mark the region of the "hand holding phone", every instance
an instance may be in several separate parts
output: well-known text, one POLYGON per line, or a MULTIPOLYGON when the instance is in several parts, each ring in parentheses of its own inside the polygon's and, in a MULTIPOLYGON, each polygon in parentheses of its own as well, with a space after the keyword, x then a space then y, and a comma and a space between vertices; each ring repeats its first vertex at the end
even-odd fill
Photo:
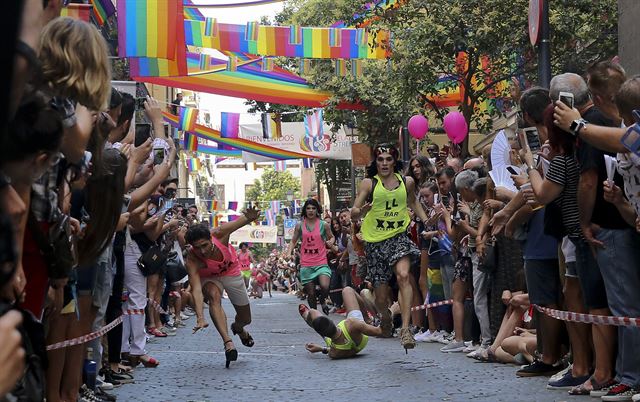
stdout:
POLYGON ((529 127, 524 129, 524 137, 531 152, 534 153, 538 152, 541 148, 541 142, 539 136, 538 131, 536 127, 529 127))
POLYGON ((518 175, 519 173, 511 166, 507 166, 506 169, 513 175, 518 175))
POLYGON ((156 147, 158 148, 153 148, 153 163, 154 165, 158 165, 164 162, 166 153, 166 151, 164 147, 156 147))
POLYGON ((559 92, 559 100, 569 107, 573 109, 574 105, 574 96, 572 93, 568 92, 559 92))

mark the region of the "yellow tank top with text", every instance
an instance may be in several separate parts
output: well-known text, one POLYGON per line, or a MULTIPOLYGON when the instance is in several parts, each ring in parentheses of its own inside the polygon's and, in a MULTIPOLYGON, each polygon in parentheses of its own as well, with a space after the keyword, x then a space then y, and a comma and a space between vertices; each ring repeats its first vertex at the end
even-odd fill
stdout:
POLYGON ((372 205, 371 209, 364 218, 361 230, 364 240, 370 243, 375 243, 383 241, 405 232, 410 222, 407 204, 407 191, 403 180, 399 173, 394 173, 400 184, 395 190, 387 190, 382 183, 380 177, 376 175, 377 182, 373 190, 372 205))

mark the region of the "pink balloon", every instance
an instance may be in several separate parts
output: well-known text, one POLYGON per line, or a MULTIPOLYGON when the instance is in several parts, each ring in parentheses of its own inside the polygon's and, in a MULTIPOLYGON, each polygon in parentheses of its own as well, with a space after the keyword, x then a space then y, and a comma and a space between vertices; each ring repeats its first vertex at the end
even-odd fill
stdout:
POLYGON ((409 119, 408 126, 408 130, 412 137, 418 140, 423 139, 429 130, 429 126, 427 118, 421 115, 414 115, 409 119))
POLYGON ((446 133, 448 137, 453 143, 458 144, 462 142, 466 137, 468 133, 468 126, 464 117, 461 113, 456 111, 452 111, 447 114, 444 119, 443 124, 446 133))

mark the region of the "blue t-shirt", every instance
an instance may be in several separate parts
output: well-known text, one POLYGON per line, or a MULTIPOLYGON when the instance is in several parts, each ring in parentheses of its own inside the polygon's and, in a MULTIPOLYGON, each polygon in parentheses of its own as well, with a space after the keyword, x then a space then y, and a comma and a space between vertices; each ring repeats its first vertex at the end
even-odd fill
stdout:
POLYGON ((544 234, 544 218, 545 208, 535 211, 528 223, 528 230, 523 252, 523 258, 526 260, 541 260, 558 259, 558 242, 554 237, 544 234))

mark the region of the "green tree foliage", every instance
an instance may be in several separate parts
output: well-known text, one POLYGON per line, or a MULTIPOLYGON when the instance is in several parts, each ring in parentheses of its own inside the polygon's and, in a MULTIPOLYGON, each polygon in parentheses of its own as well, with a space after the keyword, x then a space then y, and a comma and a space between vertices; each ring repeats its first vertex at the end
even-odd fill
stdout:
MULTIPOLYGON (((336 77, 331 60, 314 61, 312 71, 304 75, 314 86, 335 94, 325 109, 325 119, 336 126, 354 121, 362 140, 371 144, 395 140, 399 130, 414 113, 427 113, 436 120, 430 124, 436 127, 447 111, 438 109, 430 100, 439 90, 461 85, 465 88, 463 101, 459 108, 469 123, 486 132, 497 110, 481 106, 489 99, 509 95, 496 92, 498 85, 515 77, 523 77, 530 83, 536 81, 537 56, 529 41, 527 28, 528 0, 411 0, 396 9, 378 15, 370 28, 390 29, 393 35, 391 60, 365 60, 362 77, 336 77), (335 108, 342 101, 358 103, 364 110, 352 112, 335 108), (461 51, 467 52, 468 67, 456 63, 456 55, 461 51), (482 57, 487 57, 491 68, 478 68, 482 57)), ((615 0, 565 0, 550 2, 552 69, 554 74, 565 71, 580 71, 595 60, 612 57, 617 49, 617 13, 615 0)), ((328 26, 337 20, 344 20, 349 25, 356 23, 351 16, 363 6, 365 0, 290 0, 276 19, 277 23, 307 26, 328 26)))
POLYGON ((271 168, 266 168, 260 179, 256 179, 252 188, 245 195, 246 201, 258 201, 287 200, 287 193, 292 190, 295 199, 300 199, 300 191, 301 187, 299 179, 293 176, 290 171, 278 172, 271 168))

